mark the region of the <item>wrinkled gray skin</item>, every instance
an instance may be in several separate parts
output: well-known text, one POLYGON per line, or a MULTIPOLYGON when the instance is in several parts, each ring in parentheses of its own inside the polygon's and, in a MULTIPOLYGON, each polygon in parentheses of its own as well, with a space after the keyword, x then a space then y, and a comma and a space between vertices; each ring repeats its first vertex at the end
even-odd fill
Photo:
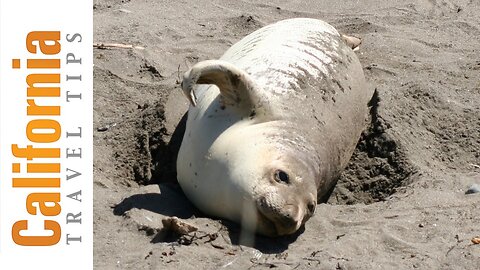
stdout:
POLYGON ((368 102, 374 92, 367 88, 362 68, 355 54, 334 28, 322 21, 311 19, 290 19, 267 26, 252 33, 231 47, 220 60, 201 61, 185 74, 181 87, 191 102, 186 130, 177 161, 177 178, 187 197, 201 210, 210 215, 217 216, 238 222, 246 229, 270 236, 293 234, 314 214, 316 203, 326 201, 336 183, 338 176, 346 165, 364 128, 368 102))

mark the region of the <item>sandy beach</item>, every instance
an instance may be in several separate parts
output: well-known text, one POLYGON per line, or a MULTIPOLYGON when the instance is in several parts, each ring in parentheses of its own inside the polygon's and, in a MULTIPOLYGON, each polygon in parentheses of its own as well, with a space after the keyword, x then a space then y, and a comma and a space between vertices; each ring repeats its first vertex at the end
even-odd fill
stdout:
POLYGON ((480 236, 480 193, 465 194, 469 187, 480 181, 480 2, 471 0, 422 0, 306 1, 206 0, 188 1, 136 0, 94 0, 94 193, 94 264, 96 269, 436 269, 477 269, 480 261, 480 246, 471 240, 480 236), (371 120, 328 203, 318 205, 315 214, 296 235, 278 238, 257 237, 245 239, 237 225, 227 221, 206 216, 194 207, 184 195, 176 180, 175 159, 182 136, 182 118, 188 108, 188 101, 182 94, 179 83, 185 71, 199 61, 219 58, 231 45, 258 28, 280 20, 295 17, 317 18, 326 21, 342 32, 362 38, 362 45, 357 53, 370 87, 375 88, 378 94, 371 113, 371 120), (174 216, 197 227, 198 231, 179 237, 163 228, 162 219, 174 216))

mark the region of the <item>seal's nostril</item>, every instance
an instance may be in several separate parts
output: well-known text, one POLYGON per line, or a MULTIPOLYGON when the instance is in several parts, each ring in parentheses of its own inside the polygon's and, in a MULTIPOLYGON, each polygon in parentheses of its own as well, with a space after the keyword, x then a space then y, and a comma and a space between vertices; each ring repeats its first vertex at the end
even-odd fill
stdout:
POLYGON ((313 214, 315 210, 315 204, 313 202, 309 202, 307 206, 307 208, 309 212, 309 213, 313 215, 313 214))

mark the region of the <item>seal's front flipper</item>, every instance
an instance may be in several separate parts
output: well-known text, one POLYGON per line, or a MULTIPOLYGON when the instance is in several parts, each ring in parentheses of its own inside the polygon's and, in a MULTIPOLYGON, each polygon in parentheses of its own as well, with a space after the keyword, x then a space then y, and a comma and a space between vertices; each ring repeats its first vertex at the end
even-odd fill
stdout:
POLYGON ((184 75, 182 83, 182 88, 184 93, 187 97, 192 105, 196 107, 196 98, 193 87, 197 84, 214 84, 219 88, 221 95, 221 100, 224 106, 230 106, 238 109, 243 116, 248 116, 254 114, 258 114, 259 110, 265 109, 263 99, 260 94, 256 85, 247 73, 228 62, 220 60, 206 60, 196 64, 188 71, 184 75))
POLYGON ((342 38, 347 45, 355 51, 356 51, 359 49, 359 45, 363 42, 362 41, 360 38, 352 36, 347 36, 349 35, 341 34, 342 38))

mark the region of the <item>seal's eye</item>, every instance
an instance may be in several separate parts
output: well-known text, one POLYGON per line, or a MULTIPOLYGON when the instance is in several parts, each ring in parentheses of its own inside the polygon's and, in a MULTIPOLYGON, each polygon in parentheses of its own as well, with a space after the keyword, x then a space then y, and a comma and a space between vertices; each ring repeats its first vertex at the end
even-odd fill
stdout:
POLYGON ((289 179, 289 175, 285 172, 281 170, 276 170, 274 174, 274 177, 275 181, 280 182, 278 183, 284 182, 282 183, 288 184, 290 182, 289 179))

